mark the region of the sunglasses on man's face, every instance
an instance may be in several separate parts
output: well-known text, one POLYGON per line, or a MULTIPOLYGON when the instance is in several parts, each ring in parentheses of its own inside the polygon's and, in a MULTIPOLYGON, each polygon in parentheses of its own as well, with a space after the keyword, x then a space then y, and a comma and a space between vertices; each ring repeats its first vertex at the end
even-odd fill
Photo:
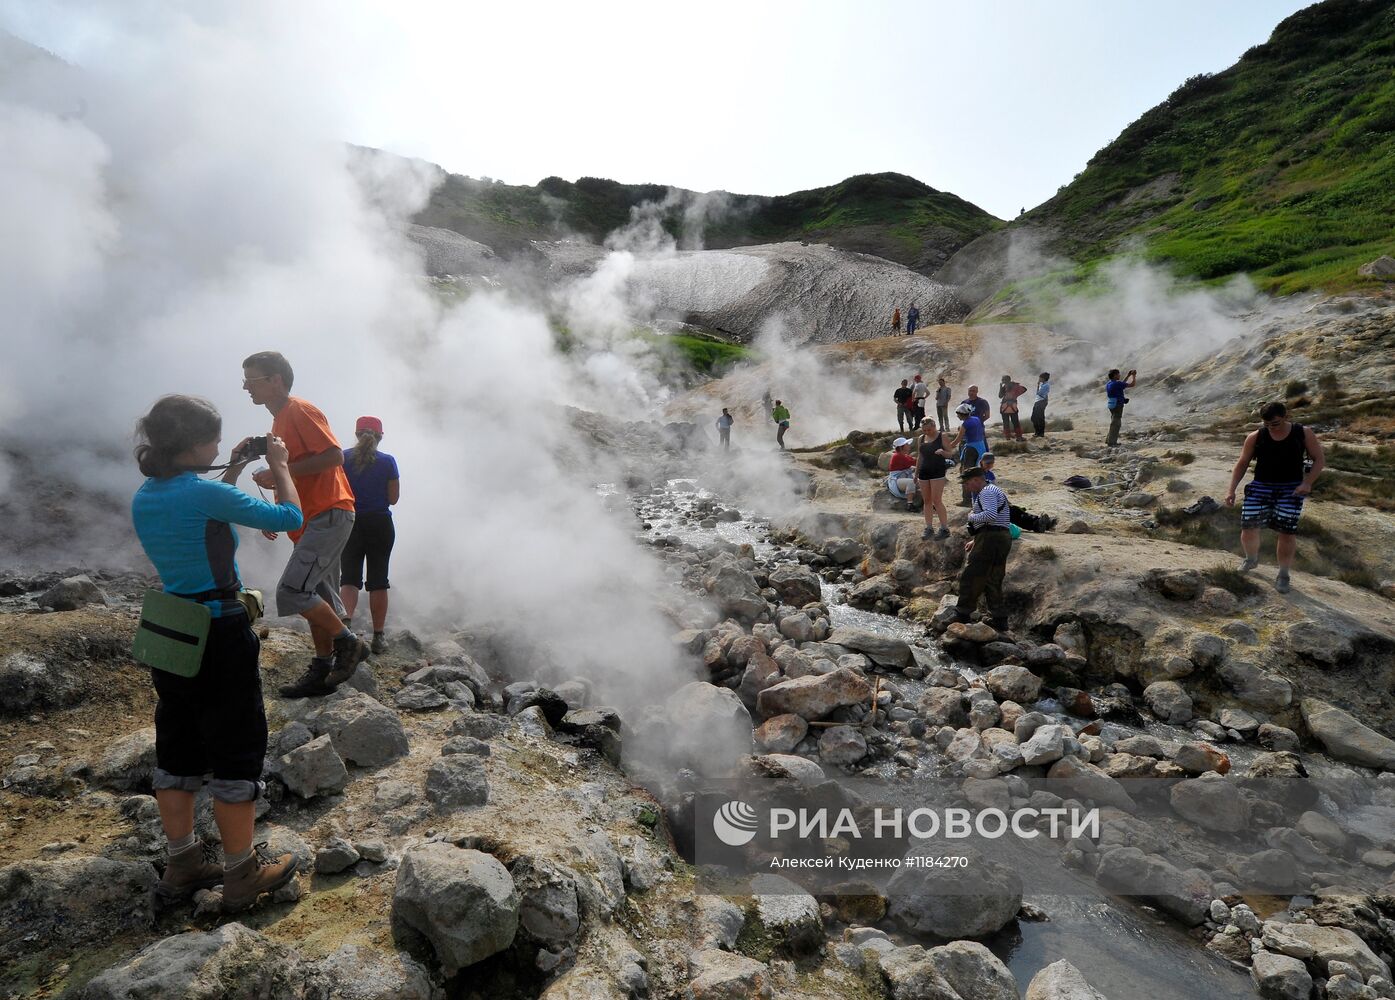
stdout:
POLYGON ((271 375, 262 375, 264 376, 250 377, 244 377, 241 384, 246 387, 253 383, 268 379, 274 376, 271 375))

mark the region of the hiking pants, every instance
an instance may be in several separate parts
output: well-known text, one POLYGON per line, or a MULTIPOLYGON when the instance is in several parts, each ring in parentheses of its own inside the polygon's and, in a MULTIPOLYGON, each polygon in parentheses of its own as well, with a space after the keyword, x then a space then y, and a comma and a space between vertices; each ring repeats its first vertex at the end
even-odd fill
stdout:
POLYGON ((1107 446, 1112 447, 1117 446, 1121 425, 1123 411, 1123 407, 1119 406, 1110 411, 1110 424, 1106 442, 1107 446))
POLYGON ((959 580, 957 609, 961 619, 967 619, 977 607, 981 596, 986 596, 990 613, 995 621, 1005 618, 1006 614, 1002 588, 1006 565, 1012 540, 1009 531, 1001 528, 985 528, 974 534, 974 546, 967 559, 959 580))
POLYGON ((1046 425, 1045 418, 1045 412, 1048 400, 1044 399, 1038 399, 1034 404, 1030 419, 1034 429, 1034 437, 1044 437, 1046 425))
POLYGON ((731 432, 730 427, 718 427, 719 435, 719 442, 724 449, 729 449, 730 443, 730 436, 731 432))
POLYGON ((1018 412, 1015 410, 1002 413, 1003 424, 1005 433, 1005 439, 1010 439, 1015 436, 1021 437, 1022 432, 1018 412))
POLYGON ((948 404, 937 404, 936 410, 938 421, 938 430, 943 432, 948 431, 949 420, 948 411, 948 404))
POLYGON ((785 449, 784 438, 785 434, 789 427, 789 421, 780 421, 778 424, 777 439, 777 443, 781 449, 785 449))
POLYGON ((911 429, 914 429, 914 416, 910 413, 906 407, 898 404, 897 411, 898 427, 903 431, 907 429, 907 423, 911 424, 911 429))

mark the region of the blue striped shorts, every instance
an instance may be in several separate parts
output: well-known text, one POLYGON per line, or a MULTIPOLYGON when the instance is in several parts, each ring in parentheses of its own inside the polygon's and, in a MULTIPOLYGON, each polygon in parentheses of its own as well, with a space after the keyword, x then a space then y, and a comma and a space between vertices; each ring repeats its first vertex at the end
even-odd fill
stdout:
POLYGON ((1245 486, 1240 525, 1244 528, 1259 528, 1268 527, 1282 534, 1296 534, 1305 498, 1294 495, 1293 491, 1300 482, 1278 484, 1252 481, 1245 486))

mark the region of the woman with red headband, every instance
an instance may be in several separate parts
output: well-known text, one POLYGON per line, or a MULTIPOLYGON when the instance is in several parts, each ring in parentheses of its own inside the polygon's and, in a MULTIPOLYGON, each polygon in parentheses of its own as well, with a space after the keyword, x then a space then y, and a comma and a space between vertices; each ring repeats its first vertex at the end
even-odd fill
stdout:
POLYGON ((383 434, 382 421, 375 416, 361 416, 356 424, 357 445, 344 451, 344 470, 354 493, 356 516, 353 529, 341 556, 341 599, 345 609, 346 625, 350 622, 357 607, 359 590, 366 585, 373 628, 372 651, 380 654, 385 648, 384 632, 388 603, 388 568, 395 532, 390 508, 398 502, 400 485, 398 468, 394 457, 378 450, 383 434))

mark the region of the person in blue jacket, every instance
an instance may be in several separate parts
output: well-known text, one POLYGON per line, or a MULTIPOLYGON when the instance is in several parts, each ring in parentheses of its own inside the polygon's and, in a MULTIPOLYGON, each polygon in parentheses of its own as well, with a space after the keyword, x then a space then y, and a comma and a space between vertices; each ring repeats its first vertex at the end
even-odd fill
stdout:
POLYGON ((221 438, 221 417, 209 401, 173 394, 159 399, 139 423, 135 458, 146 479, 132 499, 134 529, 167 594, 206 605, 212 620, 199 672, 191 678, 151 668, 155 692, 156 765, 152 782, 168 846, 168 861, 156 891, 162 902, 188 898, 198 889, 223 884, 223 909, 238 911, 292 879, 297 867, 294 855, 271 856, 253 842, 255 801, 261 794, 267 734, 259 667, 259 639, 238 596, 242 585, 235 557, 239 539, 233 525, 278 532, 299 529, 303 521, 298 494, 288 469, 288 450, 279 437, 268 436, 265 456, 275 481, 277 504, 252 497, 234 485, 253 454, 250 437, 233 450, 233 460, 220 482, 199 477, 216 461, 221 438), (194 831, 195 796, 207 778, 223 849, 221 864, 216 849, 199 841, 194 831))
POLYGON ((1106 383, 1107 406, 1110 413, 1110 423, 1106 441, 1107 447, 1117 447, 1124 408, 1128 402, 1125 391, 1136 386, 1136 370, 1129 370, 1126 377, 1121 379, 1119 369, 1110 369, 1106 383))

